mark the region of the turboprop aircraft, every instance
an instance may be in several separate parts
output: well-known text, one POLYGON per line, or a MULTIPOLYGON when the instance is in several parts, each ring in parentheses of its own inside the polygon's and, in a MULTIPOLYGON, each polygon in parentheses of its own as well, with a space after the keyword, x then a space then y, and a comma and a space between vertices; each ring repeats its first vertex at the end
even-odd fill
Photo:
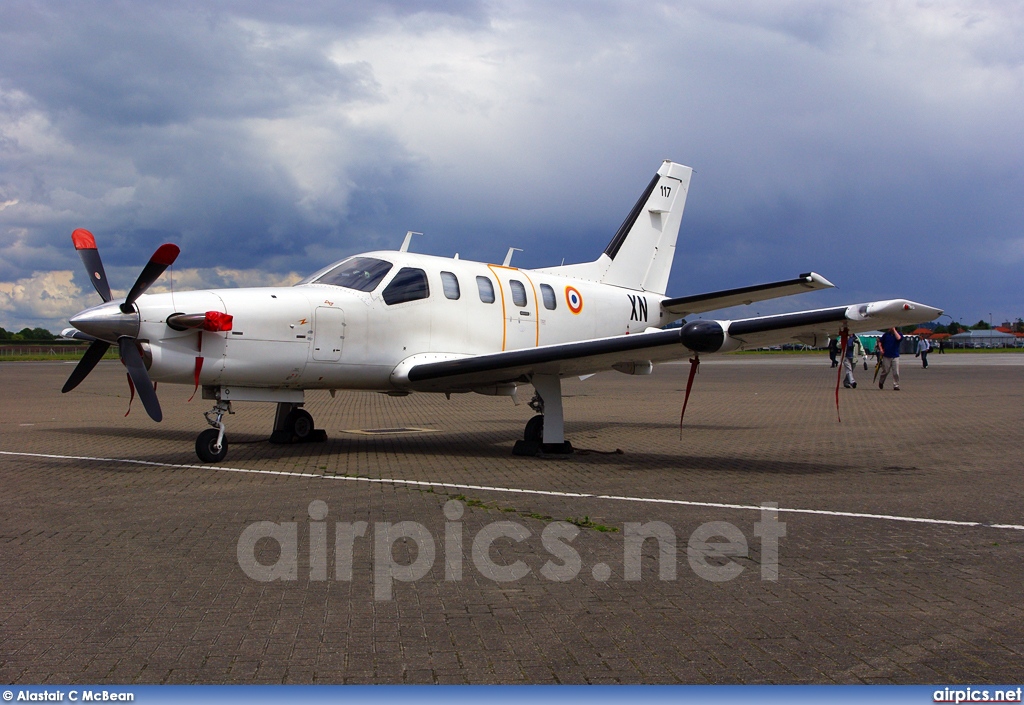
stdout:
POLYGON ((830 336, 925 322, 940 316, 941 310, 902 299, 888 300, 736 320, 696 320, 671 329, 665 326, 690 315, 833 286, 816 272, 772 283, 676 298, 665 295, 692 169, 665 160, 599 258, 589 262, 530 270, 511 267, 512 249, 502 265, 411 253, 409 233, 399 250, 358 254, 324 268, 291 287, 226 289, 144 294, 180 252, 172 243, 159 247, 125 298, 113 300, 93 234, 79 228, 71 237, 104 304, 75 314, 63 335, 92 342, 62 390, 71 391, 87 376, 111 345, 116 347, 149 416, 158 422, 163 417, 155 389, 158 382, 188 385, 215 404, 204 416, 211 427, 198 435, 195 452, 204 463, 224 460, 228 447, 224 420, 235 402, 277 403, 272 442, 301 442, 326 438, 303 407, 305 389, 370 390, 395 395, 423 392, 516 396, 520 385, 530 384, 536 391, 530 405, 535 411, 514 451, 519 454, 570 453, 573 448, 564 435, 560 380, 610 370, 635 375, 651 374, 654 363, 792 342, 824 346, 830 336))

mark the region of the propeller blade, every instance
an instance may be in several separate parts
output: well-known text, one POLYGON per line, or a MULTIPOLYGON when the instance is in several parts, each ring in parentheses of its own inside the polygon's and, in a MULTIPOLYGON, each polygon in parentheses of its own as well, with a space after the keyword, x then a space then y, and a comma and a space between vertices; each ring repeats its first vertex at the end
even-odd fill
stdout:
POLYGON ((98 251, 93 234, 86 229, 75 229, 72 234, 72 241, 82 260, 89 274, 89 278, 97 292, 105 303, 110 301, 112 297, 109 285, 98 251))
POLYGON ((141 356, 137 348, 135 339, 125 336, 118 339, 118 344, 120 355, 126 366, 129 375, 133 382, 147 413, 153 420, 158 422, 162 420, 162 412, 156 394, 141 356))
POLYGON ((160 246, 152 256, 126 297, 125 303, 121 305, 122 311, 129 313, 132 309, 132 305, 141 294, 145 292, 176 259, 181 250, 176 245, 168 243, 160 246))
POLYGON ((92 342, 97 340, 97 338, 74 328, 64 328, 59 337, 63 339, 71 339, 82 340, 88 342, 92 342))
POLYGON ((62 389, 62 393, 66 393, 72 390, 79 385, 92 370, 110 347, 110 343, 100 340, 94 340, 90 345, 62 389))

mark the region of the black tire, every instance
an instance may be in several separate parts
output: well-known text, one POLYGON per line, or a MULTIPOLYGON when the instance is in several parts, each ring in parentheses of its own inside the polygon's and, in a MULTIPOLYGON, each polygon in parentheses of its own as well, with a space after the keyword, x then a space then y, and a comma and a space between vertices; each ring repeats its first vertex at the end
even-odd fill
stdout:
POLYGON ((536 415, 529 420, 526 425, 524 431, 524 440, 530 442, 543 443, 543 435, 544 415, 536 415))
POLYGON ((206 430, 199 434, 196 441, 196 454, 202 462, 209 463, 221 462, 226 456, 228 447, 226 435, 218 452, 215 448, 215 444, 219 435, 219 430, 211 428, 206 430))
POLYGON ((291 411, 285 419, 285 430, 299 441, 306 441, 312 436, 315 429, 313 417, 303 409, 298 408, 291 411))

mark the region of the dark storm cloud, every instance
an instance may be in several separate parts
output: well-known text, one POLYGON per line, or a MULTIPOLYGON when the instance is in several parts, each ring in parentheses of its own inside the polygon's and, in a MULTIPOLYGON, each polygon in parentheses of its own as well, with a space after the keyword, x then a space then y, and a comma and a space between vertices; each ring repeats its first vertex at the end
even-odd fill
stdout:
POLYGON ((358 70, 338 68, 305 46, 246 27, 240 19, 203 11, 183 11, 172 5, 124 4, 112 13, 109 5, 52 6, 48 11, 27 11, 17 5, 5 5, 0 20, 3 24, 1 58, 5 67, 5 85, 26 91, 71 130, 100 131, 110 136, 120 127, 131 125, 164 125, 202 118, 273 116, 287 110, 298 98, 346 99, 366 91, 358 70))

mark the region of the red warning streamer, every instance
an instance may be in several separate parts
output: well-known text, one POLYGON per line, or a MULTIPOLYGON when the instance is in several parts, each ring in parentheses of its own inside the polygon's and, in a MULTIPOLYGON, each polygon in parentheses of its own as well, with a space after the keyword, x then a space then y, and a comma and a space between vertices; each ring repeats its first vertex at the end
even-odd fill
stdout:
POLYGON ((840 361, 835 390, 835 401, 837 412, 837 420, 841 423, 839 403, 839 388, 840 382, 843 372, 843 362, 846 357, 846 352, 849 341, 850 332, 845 326, 841 333, 841 350, 840 361))
POLYGON ((129 402, 128 409, 125 414, 125 418, 130 414, 132 403, 135 397, 135 387, 130 375, 129 373, 127 376, 128 382, 130 389, 130 398, 129 402))
POLYGON ((682 430, 683 420, 690 395, 695 376, 697 374, 700 362, 699 356, 696 352, 693 358, 690 358, 691 365, 684 398, 684 403, 681 411, 680 422, 680 440, 682 437, 682 430))
MULTIPOLYGON (((194 379, 195 385, 193 393, 188 400, 190 403, 198 389, 201 371, 203 366, 204 359, 201 355, 197 355, 195 359, 194 379)), ((198 334, 198 339, 197 352, 202 352, 202 330, 198 334)))

